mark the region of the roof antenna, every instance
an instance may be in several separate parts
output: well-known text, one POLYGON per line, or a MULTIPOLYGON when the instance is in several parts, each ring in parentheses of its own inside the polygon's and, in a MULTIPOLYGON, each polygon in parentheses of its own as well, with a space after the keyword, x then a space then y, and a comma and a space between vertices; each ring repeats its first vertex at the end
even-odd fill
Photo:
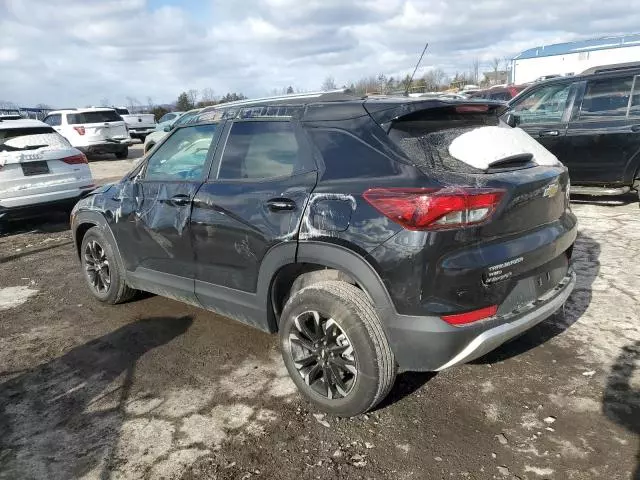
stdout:
POLYGON ((427 42, 418 61, 412 74, 406 86, 406 89, 403 96, 407 97, 409 93, 410 86, 417 70, 427 49, 429 45, 429 43, 427 42))

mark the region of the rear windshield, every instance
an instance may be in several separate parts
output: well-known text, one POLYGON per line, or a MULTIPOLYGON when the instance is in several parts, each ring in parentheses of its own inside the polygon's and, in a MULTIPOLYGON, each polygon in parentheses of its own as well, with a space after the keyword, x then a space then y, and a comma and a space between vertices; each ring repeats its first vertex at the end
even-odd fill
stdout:
POLYGON ((70 148, 70 143, 50 127, 30 127, 28 128, 13 128, 4 130, 0 130, 0 147, 5 144, 7 147, 20 148, 38 146, 44 148, 44 147, 63 148, 70 148))
POLYGON ((479 127, 500 125, 496 108, 486 108, 482 105, 474 106, 461 105, 434 109, 422 110, 406 116, 393 123, 389 136, 394 142, 400 146, 417 167, 423 170, 436 169, 444 169, 467 173, 478 173, 482 171, 451 156, 449 152, 449 146, 456 138, 479 127))
POLYGON ((79 124, 89 124, 96 123, 115 122, 122 121, 122 118, 113 110, 104 110, 106 111, 85 112, 81 113, 69 114, 67 116, 68 123, 72 125, 79 124))

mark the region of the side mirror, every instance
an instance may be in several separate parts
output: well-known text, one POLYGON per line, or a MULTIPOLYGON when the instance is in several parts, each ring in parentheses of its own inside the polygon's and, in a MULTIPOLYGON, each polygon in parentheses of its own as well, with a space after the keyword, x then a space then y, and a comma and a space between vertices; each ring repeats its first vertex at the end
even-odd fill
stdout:
POLYGON ((517 127, 520 123, 520 117, 511 112, 509 112, 503 117, 503 121, 508 125, 513 128, 517 127))
POLYGON ((172 128, 172 126, 171 125, 167 125, 162 129, 166 132, 170 132, 172 128))

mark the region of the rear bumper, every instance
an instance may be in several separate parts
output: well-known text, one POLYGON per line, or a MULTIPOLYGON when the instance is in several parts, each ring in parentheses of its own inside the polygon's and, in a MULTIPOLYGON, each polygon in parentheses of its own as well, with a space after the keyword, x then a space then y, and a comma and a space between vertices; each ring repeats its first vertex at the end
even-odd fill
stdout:
POLYGON ((550 316, 562 306, 572 292, 576 282, 575 274, 570 270, 557 286, 525 306, 490 319, 463 327, 453 327, 437 317, 413 316, 394 314, 387 320, 387 331, 391 345, 401 370, 408 371, 437 371, 478 358, 536 325, 550 316))
POLYGON ((140 136, 145 136, 151 133, 156 131, 155 127, 139 128, 131 128, 130 126, 129 131, 130 136, 134 138, 140 136))
POLYGON ((109 142, 104 141, 80 146, 76 146, 74 147, 86 154, 89 153, 115 153, 121 151, 125 148, 128 148, 131 143, 132 143, 130 138, 119 141, 115 141, 109 142))

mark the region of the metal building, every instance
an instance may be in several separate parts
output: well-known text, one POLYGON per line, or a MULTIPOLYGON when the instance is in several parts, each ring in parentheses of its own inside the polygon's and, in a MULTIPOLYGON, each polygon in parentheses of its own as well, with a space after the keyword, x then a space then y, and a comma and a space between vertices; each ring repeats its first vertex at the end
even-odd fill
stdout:
POLYGON ((536 47, 522 52, 512 59, 511 64, 510 83, 520 84, 534 81, 539 78, 551 75, 576 75, 594 66, 640 61, 640 34, 625 35, 549 45, 536 47))

